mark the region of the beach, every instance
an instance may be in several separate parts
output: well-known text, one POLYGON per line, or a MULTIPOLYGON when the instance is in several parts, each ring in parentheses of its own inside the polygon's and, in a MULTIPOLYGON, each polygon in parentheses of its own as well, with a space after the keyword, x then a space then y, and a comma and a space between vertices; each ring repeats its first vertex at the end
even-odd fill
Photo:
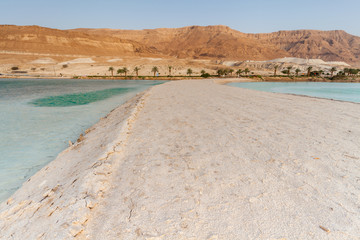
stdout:
POLYGON ((262 92, 217 84, 212 80, 171 81, 151 88, 114 110, 92 127, 75 143, 64 151, 53 161, 28 180, 11 198, 0 205, 0 239, 235 239, 359 239, 360 225, 360 137, 360 104, 293 95, 262 92))

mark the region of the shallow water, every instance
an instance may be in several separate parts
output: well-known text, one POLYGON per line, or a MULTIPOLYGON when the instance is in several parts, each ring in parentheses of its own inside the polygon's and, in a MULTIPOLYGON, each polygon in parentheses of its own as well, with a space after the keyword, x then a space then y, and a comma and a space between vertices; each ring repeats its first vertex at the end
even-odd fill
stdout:
POLYGON ((137 81, 131 80, 127 81, 121 80, 59 80, 53 79, 49 80, 43 79, 39 80, 21 79, 0 79, 0 201, 4 200, 20 187, 23 182, 49 162, 56 158, 58 154, 68 146, 68 140, 74 142, 78 136, 112 110, 140 92, 151 86, 162 83, 164 81, 137 81))
POLYGON ((256 90, 268 92, 282 93, 286 93, 316 97, 323 98, 354 102, 360 103, 360 83, 340 83, 318 82, 234 82, 227 85, 238 87, 256 90))

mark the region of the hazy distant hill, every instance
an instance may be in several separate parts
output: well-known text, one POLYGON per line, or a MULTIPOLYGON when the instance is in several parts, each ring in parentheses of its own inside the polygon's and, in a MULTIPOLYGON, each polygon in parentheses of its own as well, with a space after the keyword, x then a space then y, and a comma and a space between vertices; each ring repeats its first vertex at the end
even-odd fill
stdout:
POLYGON ((285 31, 263 34, 245 34, 225 26, 209 26, 205 27, 195 26, 171 29, 133 30, 93 29, 84 29, 62 30, 52 29, 35 26, 16 26, 2 25, 0 29, 0 51, 16 51, 58 54, 75 54, 99 56, 171 56, 181 58, 222 59, 233 60, 266 60, 284 57, 319 58, 328 61, 342 61, 352 64, 360 65, 360 37, 354 36, 342 31, 323 31, 307 30, 285 31))

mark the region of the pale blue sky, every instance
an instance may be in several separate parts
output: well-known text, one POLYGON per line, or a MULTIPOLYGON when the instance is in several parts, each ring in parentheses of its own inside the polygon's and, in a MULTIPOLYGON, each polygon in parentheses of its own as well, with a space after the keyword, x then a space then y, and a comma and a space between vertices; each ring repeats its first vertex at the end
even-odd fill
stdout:
POLYGON ((352 34, 360 36, 360 0, 275 0, 253 0, 249 1, 239 0, 224 0, 220 1, 210 0, 184 0, 180 1, 164 0, 72 0, 0 0, 0 24, 33 25, 37 25, 54 28, 65 29, 85 27, 96 28, 139 29, 166 27, 181 27, 191 25, 214 25, 221 24, 246 33, 252 33, 271 32, 281 30, 310 29, 329 30, 342 29, 352 34))

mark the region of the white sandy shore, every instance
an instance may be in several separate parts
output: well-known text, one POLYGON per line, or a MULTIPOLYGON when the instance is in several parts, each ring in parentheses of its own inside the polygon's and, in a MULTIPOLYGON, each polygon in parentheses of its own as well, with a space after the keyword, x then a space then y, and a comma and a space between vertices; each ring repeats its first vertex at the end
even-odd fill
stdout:
POLYGON ((54 161, 35 175, 6 202, 0 205, 0 239, 136 239, 360 239, 360 104, 289 95, 260 92, 215 84, 211 81, 170 81, 152 88, 115 110, 91 129, 82 142, 66 150, 54 161))

